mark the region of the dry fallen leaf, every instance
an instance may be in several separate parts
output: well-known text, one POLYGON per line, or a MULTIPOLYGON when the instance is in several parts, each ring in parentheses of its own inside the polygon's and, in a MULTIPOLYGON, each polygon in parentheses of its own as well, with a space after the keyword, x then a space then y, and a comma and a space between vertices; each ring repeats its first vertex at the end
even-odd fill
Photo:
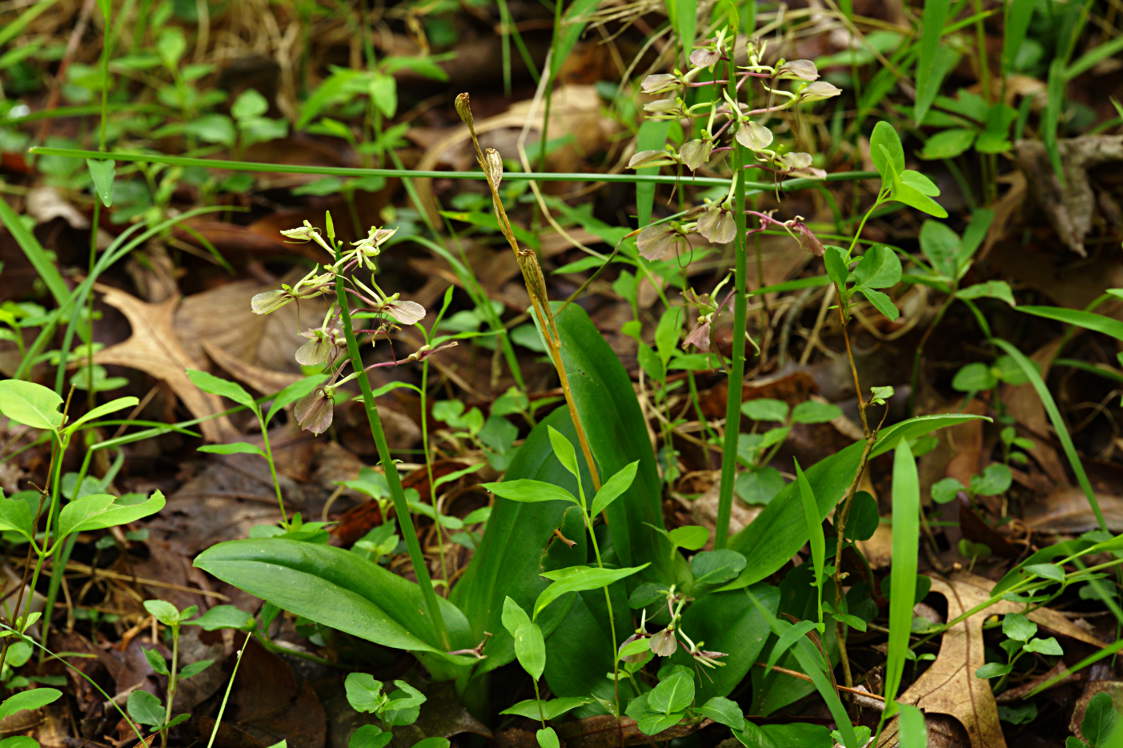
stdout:
MULTIPOLYGON (((984 615, 975 615, 946 631, 943 636, 937 660, 897 700, 902 703, 915 705, 924 712, 934 712, 955 717, 966 729, 972 748, 1002 748, 1006 745, 999 721, 996 702, 989 681, 975 677, 975 670, 985 662, 982 628, 984 615)), ((931 589, 947 598, 949 620, 963 613, 980 601, 977 587, 933 577, 931 589)), ((898 743, 898 726, 895 719, 883 733, 879 746, 892 746, 898 743)))
POLYGON ((141 370, 167 384, 180 399, 194 417, 204 419, 199 426, 207 441, 230 441, 238 435, 237 430, 225 416, 213 417, 228 407, 217 396, 202 392, 187 378, 186 369, 202 369, 206 366, 192 357, 185 351, 175 331, 173 319, 180 300, 177 296, 155 304, 145 303, 125 292, 99 284, 94 287, 103 293, 103 301, 123 313, 132 327, 132 335, 124 342, 102 350, 93 358, 97 364, 119 365, 141 370))
POLYGON ((1047 215, 1063 243, 1081 256, 1088 256, 1083 242, 1091 230, 1095 216, 1107 217, 1111 212, 1098 205, 1088 171, 1099 164, 1123 161, 1123 135, 1091 135, 1069 139, 1062 139, 1056 143, 1064 173, 1064 184, 1058 179, 1042 142, 1035 140, 1022 140, 1015 143, 1015 159, 1020 169, 1024 173, 1039 206, 1047 215))
MULTIPOLYGON (((985 661, 982 628, 986 616, 1024 611, 1024 606, 1010 601, 1001 600, 944 632, 937 660, 897 699, 902 703, 913 704, 926 713, 931 712, 953 716, 965 727, 973 748, 997 748, 1005 745, 997 710, 997 703, 989 681, 976 677, 975 672, 985 661)), ((932 590, 947 598, 949 621, 989 599, 995 582, 969 573, 958 573, 947 579, 932 578, 932 590)), ((1032 621, 1054 632, 1100 648, 1108 646, 1059 612, 1046 608, 1040 608, 1026 614, 1032 621)), ((896 745, 897 727, 895 720, 885 731, 879 746, 896 745)))

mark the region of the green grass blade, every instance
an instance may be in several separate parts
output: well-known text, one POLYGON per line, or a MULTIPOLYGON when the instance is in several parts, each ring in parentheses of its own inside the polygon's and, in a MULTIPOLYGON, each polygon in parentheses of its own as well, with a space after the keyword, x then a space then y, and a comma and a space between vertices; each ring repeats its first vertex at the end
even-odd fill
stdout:
POLYGON ((1033 362, 1011 343, 1000 338, 990 338, 992 342, 1011 357, 1029 380, 1041 401, 1078 483, 1086 497, 1100 528, 1106 532, 1108 528, 1094 491, 1091 485, 1062 416, 1049 390, 1033 362))
MULTIPOLYGON (((641 124, 636 137, 636 151, 653 150, 661 150, 666 142, 670 128, 670 123, 666 121, 646 120, 641 124)), ((655 183, 637 183, 636 190, 636 200, 637 222, 638 226, 643 227, 650 222, 654 203, 655 189, 655 183)), ((658 167, 647 167, 636 170, 636 176, 658 176, 658 167)), ((728 180, 724 183, 728 186, 728 180)))
POLYGON ((818 509, 810 483, 796 460, 795 468, 801 504, 811 549, 814 585, 816 589, 817 615, 818 630, 822 633, 823 629, 823 581, 826 549, 824 532, 821 519, 818 515, 818 509))
POLYGON ((684 56, 689 56, 694 46, 696 34, 698 6, 696 0, 666 0, 665 6, 673 29, 677 37, 679 46, 684 56))
POLYGON ((892 492, 892 562, 890 576, 890 601, 888 647, 884 693, 886 705, 881 722, 893 715, 896 706, 895 701, 902 678, 909 645, 913 608, 915 603, 918 561, 920 496, 918 474, 915 460, 907 440, 901 439, 895 451, 894 458, 892 492))
POLYGON ((944 26, 947 19, 949 4, 948 0, 925 0, 920 26, 921 34, 916 72, 916 98, 914 106, 914 120, 921 123, 939 91, 940 85, 948 69, 937 64, 937 56, 941 48, 940 42, 944 26))
POLYGON ((1047 80, 1047 99, 1041 122, 1041 138, 1055 173, 1063 186, 1065 180, 1057 143, 1057 135, 1061 110, 1064 100, 1064 93, 1066 85, 1065 68, 1065 61, 1059 58, 1053 60, 1050 65, 1047 80))
MULTIPOLYGON (((820 654, 813 644, 804 637, 795 643, 791 650, 803 671, 810 679, 826 705, 833 718, 847 748, 859 748, 860 744, 849 716, 829 678, 820 654)), ((764 607, 751 590, 746 590, 747 595, 761 613, 768 621, 773 633, 779 638, 792 624, 779 619, 764 607)))
POLYGON ((1065 72, 1065 79, 1069 80, 1085 72, 1100 62, 1116 55, 1123 50, 1123 35, 1114 38, 1088 51, 1070 65, 1065 72))
POLYGON ((1005 14, 1003 48, 1001 60, 1001 68, 1004 76, 1011 72, 1018 51, 1024 42, 1029 23, 1032 17, 1034 7, 1038 4, 1036 0, 1010 0, 1005 7, 1005 14))
POLYGON ((0 196, 0 220, 11 234, 56 301, 60 307, 70 298, 71 292, 58 270, 53 259, 6 201, 0 196))
POLYGON ((16 19, 4 25, 0 30, 0 47, 18 36, 40 15, 54 5, 56 0, 42 0, 23 11, 16 19))
POLYGON ((1081 310, 1049 306, 1030 306, 1018 306, 1016 310, 1037 316, 1062 322, 1111 336, 1123 342, 1123 322, 1097 313, 1081 310))
POLYGON ((900 748, 928 748, 928 738, 924 714, 916 706, 905 704, 899 704, 899 728, 900 748))

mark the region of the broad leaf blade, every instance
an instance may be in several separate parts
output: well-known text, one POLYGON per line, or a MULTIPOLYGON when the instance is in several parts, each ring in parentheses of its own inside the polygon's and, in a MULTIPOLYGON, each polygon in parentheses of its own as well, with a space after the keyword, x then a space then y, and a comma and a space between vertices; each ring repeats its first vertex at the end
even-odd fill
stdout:
MULTIPOLYGON (((413 583, 378 565, 340 548, 280 538, 228 541, 211 547, 195 558, 195 566, 278 607, 322 624, 384 646, 408 651, 433 653, 455 664, 468 664, 474 660, 460 656, 446 655, 439 646, 431 622, 425 615, 420 589, 413 583)), ((439 597, 442 614, 454 647, 473 646, 465 617, 458 607, 439 597)))
POLYGON ((924 117, 939 91, 945 69, 936 64, 941 38, 948 13, 949 0, 925 0, 920 25, 921 34, 916 72, 916 96, 914 108, 914 120, 919 123, 923 121, 924 117))
POLYGON ((663 528, 661 501, 662 487, 656 468, 655 458, 631 380, 616 356, 583 309, 575 304, 569 304, 557 314, 557 324, 562 342, 562 356, 577 409, 602 475, 611 475, 633 461, 638 461, 636 476, 630 488, 608 507, 605 513, 614 550, 622 565, 635 565, 650 561, 654 570, 669 571, 669 548, 665 538, 644 523, 663 528))

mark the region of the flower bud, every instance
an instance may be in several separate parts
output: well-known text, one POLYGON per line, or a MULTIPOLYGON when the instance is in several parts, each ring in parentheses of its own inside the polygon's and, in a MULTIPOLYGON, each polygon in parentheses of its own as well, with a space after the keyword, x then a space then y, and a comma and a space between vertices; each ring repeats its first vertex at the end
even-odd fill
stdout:
POLYGON ((763 150, 771 144, 774 136, 770 129, 753 121, 749 121, 740 127, 736 132, 735 137, 738 143, 755 152, 763 150))
POLYGON ((817 80, 806 86, 799 94, 800 101, 811 101, 824 100, 841 94, 843 91, 836 86, 826 81, 817 80))
POLYGON ((309 431, 315 435, 321 434, 329 428, 333 419, 333 409, 334 403, 331 396, 330 388, 317 388, 316 390, 298 401, 294 407, 293 412, 297 422, 302 429, 309 431))
POLYGON ((464 122, 470 126, 473 124, 473 120, 470 103, 470 98, 468 92, 464 92, 456 95, 454 105, 459 116, 464 122))
POLYGON ((705 48, 701 48, 693 51, 688 59, 693 67, 708 67, 713 65, 721 59, 720 53, 714 50, 705 48))
POLYGON ((674 631, 672 627, 668 627, 652 635, 650 643, 651 651, 656 655, 664 657, 668 657, 672 655, 677 651, 678 643, 674 631))
POLYGON ((287 305, 292 299, 291 294, 286 291, 276 289, 255 294, 251 299, 251 309, 256 314, 263 315, 267 315, 287 305))
POLYGON ((641 91, 645 94, 655 94, 668 92, 677 90, 679 86, 679 82, 676 75, 664 73, 648 75, 641 83, 641 91))
POLYGON ((502 158, 498 151, 494 148, 487 148, 485 151, 485 172, 495 187, 499 186, 501 182, 503 174, 503 163, 502 158))
POLYGON ((806 59, 798 59, 785 62, 777 71, 778 77, 785 78, 794 78, 807 81, 814 81, 818 79, 819 75, 816 64, 812 60, 806 59))
POLYGON ((698 232, 709 241, 718 244, 726 244, 732 241, 736 235, 736 222, 731 212, 721 209, 715 205, 705 211, 699 219, 697 225, 698 232))
POLYGON ((417 302, 405 300, 395 300, 382 309, 400 324, 409 325, 415 324, 423 319, 426 314, 425 308, 417 302))
POLYGON ((303 225, 295 228, 279 230, 284 237, 293 241, 302 242, 312 241, 317 235, 317 230, 305 219, 303 225))
POLYGON ((684 144, 679 151, 679 155, 683 162, 691 171, 695 171, 708 162, 713 148, 713 142, 708 140, 693 139, 684 144))

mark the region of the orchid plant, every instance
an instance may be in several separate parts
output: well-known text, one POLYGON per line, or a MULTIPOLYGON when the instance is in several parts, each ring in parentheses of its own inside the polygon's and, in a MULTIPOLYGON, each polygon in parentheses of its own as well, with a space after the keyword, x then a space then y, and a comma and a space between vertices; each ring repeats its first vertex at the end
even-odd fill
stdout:
MULTIPOLYGON (((371 227, 367 235, 337 253, 334 227, 329 212, 326 216, 326 235, 306 219, 300 227, 280 231, 285 238, 296 243, 313 243, 324 249, 335 260, 329 264, 317 265, 293 285, 281 284, 280 288, 259 293, 251 298, 251 309, 258 314, 270 314, 293 302, 327 295, 335 298, 337 284, 342 283, 346 294, 356 302, 351 313, 356 319, 375 320, 375 326, 356 330, 357 334, 369 336, 372 343, 387 336, 400 326, 416 324, 426 316, 426 309, 418 302, 402 299, 399 293, 387 294, 377 283, 377 260, 386 244, 397 232, 396 228, 371 227), (360 270, 370 272, 365 282, 355 275, 360 270)), ((332 424, 335 389, 360 376, 356 370, 344 375, 349 359, 339 303, 331 303, 320 325, 301 332, 307 341, 296 350, 294 358, 301 366, 324 366, 330 375, 325 383, 295 404, 293 412, 300 427, 318 436, 332 424)), ((426 344, 405 358, 371 364, 366 369, 392 366, 423 359, 437 349, 426 344)))

